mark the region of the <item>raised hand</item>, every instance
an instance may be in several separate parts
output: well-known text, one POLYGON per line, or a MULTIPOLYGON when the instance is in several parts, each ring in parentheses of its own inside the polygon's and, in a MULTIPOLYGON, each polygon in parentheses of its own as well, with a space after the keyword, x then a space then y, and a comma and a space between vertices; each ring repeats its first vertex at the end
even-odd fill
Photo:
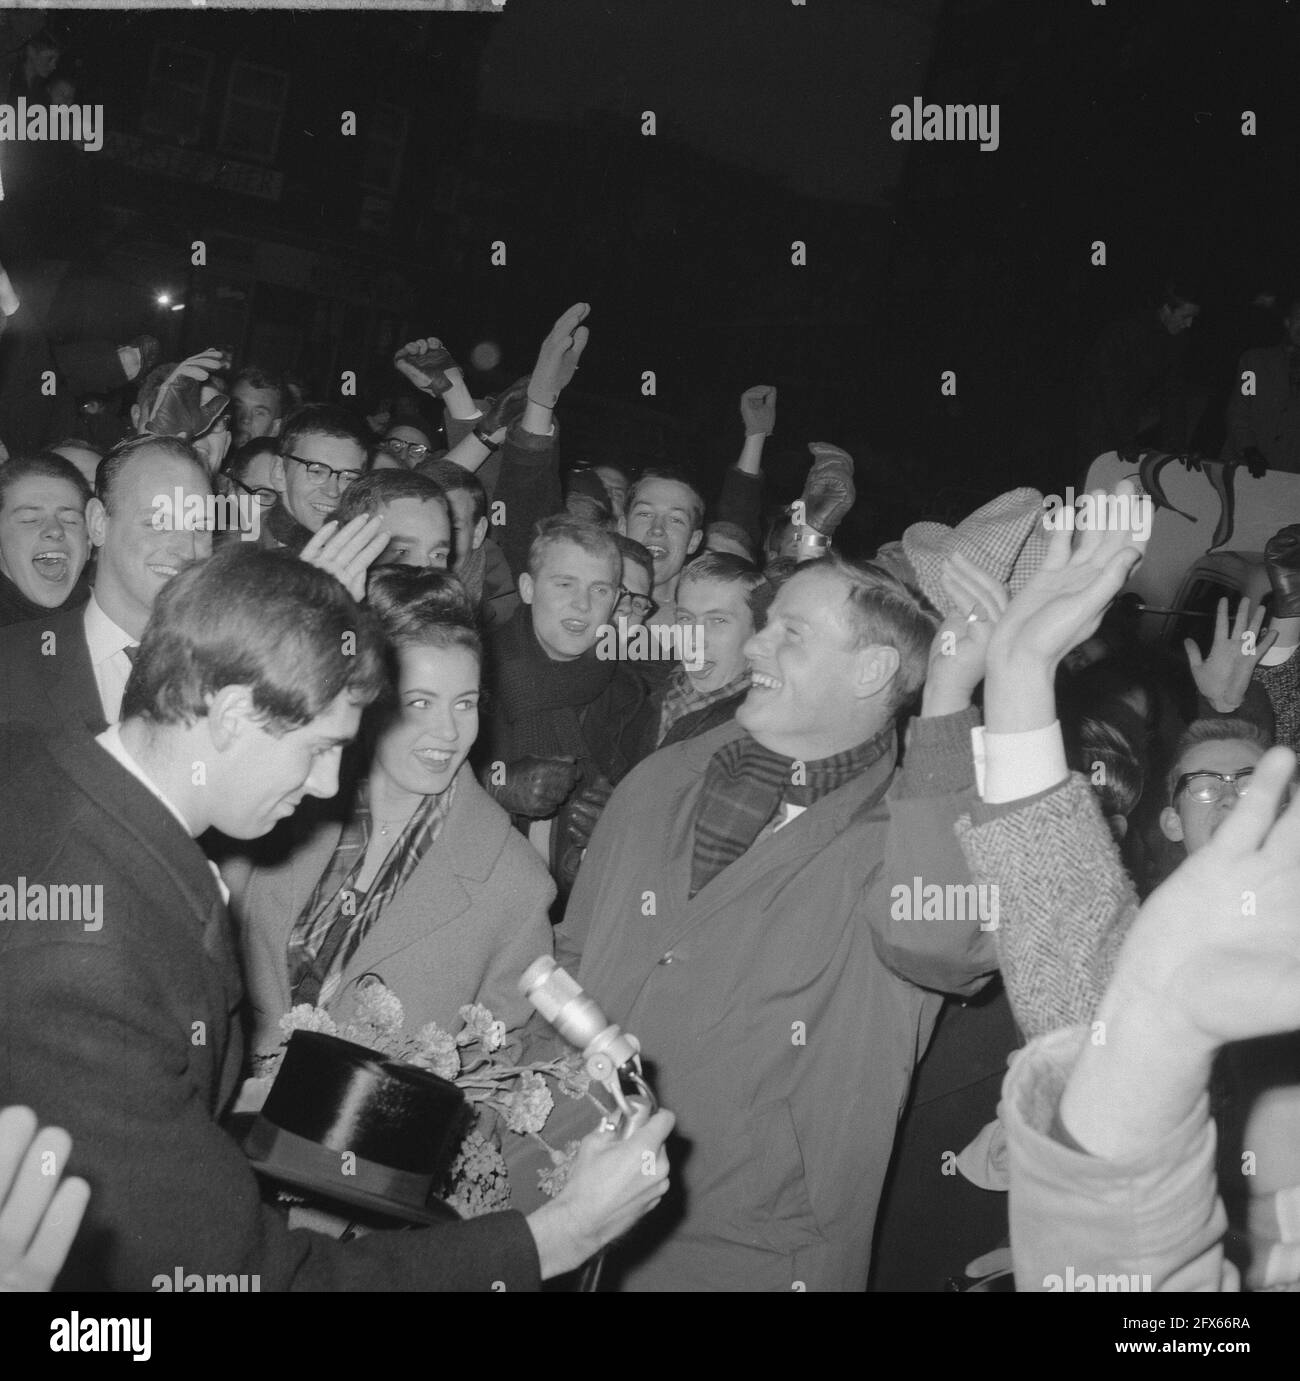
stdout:
POLYGON ((556 322, 541 345, 528 390, 528 396, 535 403, 546 408, 554 408, 563 389, 572 379, 588 340, 589 330, 583 323, 591 310, 588 303, 577 303, 566 311, 556 322))
POLYGON ((407 342, 393 356, 393 366, 420 390, 438 396, 447 393, 461 377, 459 366, 438 338, 430 337, 407 342))
POLYGON ((38 1292, 50 1290, 65 1261, 79 1227, 91 1194, 88 1184, 79 1178, 62 1179, 71 1149, 71 1139, 65 1131, 55 1128, 39 1129, 36 1115, 26 1107, 9 1107, 0 1112, 0 1292, 38 1292))
POLYGON ((205 403, 201 401, 203 388, 213 374, 230 366, 230 355, 216 347, 210 347, 180 363, 166 379, 160 388, 148 417, 143 421, 142 430, 155 436, 172 436, 189 441, 203 434, 231 404, 229 395, 217 394, 205 403))
POLYGON ((1291 524, 1281 529, 1270 538, 1265 547, 1266 566, 1274 596, 1273 615, 1274 619, 1300 616, 1300 524, 1291 524))
POLYGON ((505 429, 522 419, 526 408, 531 376, 526 375, 516 381, 490 401, 476 430, 482 434, 490 436, 505 429))
POLYGON ((300 558, 336 577, 358 603, 365 598, 366 578, 369 568, 387 546, 389 538, 381 516, 362 513, 340 528, 336 519, 329 519, 303 548, 300 558))
POLYGON ((856 499, 853 459, 846 451, 827 443, 813 442, 807 446, 814 458, 799 502, 796 506, 796 524, 810 527, 827 537, 832 537, 856 499))
POLYGON ((921 713, 923 717, 954 713, 968 706, 974 691, 984 677, 988 652, 994 629, 1009 605, 1006 588, 964 554, 956 552, 946 559, 941 570, 941 582, 950 612, 932 642, 921 713))
POLYGON ((1265 611, 1262 605, 1251 614, 1251 601, 1243 596, 1238 606, 1231 633, 1228 629, 1228 601, 1225 596, 1218 602, 1214 639, 1208 658, 1203 658, 1196 643, 1190 637, 1184 643, 1192 674, 1201 695, 1220 713, 1229 713, 1237 709, 1244 699, 1255 667, 1261 656, 1273 646, 1278 635, 1272 631, 1260 636, 1265 611))
POLYGON ((740 408, 746 435, 770 436, 775 429, 777 391, 775 387, 767 385, 758 385, 748 389, 741 395, 740 408))

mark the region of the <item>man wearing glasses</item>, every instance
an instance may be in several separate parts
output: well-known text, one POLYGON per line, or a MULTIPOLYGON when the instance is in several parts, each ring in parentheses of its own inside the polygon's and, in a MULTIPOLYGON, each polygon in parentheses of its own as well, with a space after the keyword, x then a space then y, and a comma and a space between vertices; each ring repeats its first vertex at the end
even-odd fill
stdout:
POLYGON ((1195 721, 1181 740, 1168 778, 1170 803, 1160 813, 1160 828, 1169 840, 1182 843, 1190 855, 1205 846, 1233 809, 1239 797, 1248 791, 1254 767, 1269 746, 1259 727, 1241 719, 1206 719, 1195 721))
POLYGON ((368 471, 370 439, 363 423, 338 406, 311 403, 297 410, 287 419, 279 440, 278 455, 271 468, 270 483, 279 498, 263 522, 258 544, 264 549, 286 548, 298 554, 332 514, 347 486, 368 471))

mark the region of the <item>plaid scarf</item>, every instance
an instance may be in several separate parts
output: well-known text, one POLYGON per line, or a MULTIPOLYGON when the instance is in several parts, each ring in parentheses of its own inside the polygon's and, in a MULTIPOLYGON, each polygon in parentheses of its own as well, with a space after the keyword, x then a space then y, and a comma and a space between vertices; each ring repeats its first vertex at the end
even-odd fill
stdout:
POLYGON ((735 695, 751 683, 748 666, 738 677, 715 691, 696 692, 684 667, 678 664, 665 684, 661 708, 656 745, 661 747, 674 724, 687 716, 735 695))
POLYGON ((760 746, 748 733, 727 743, 710 759, 696 812, 690 894, 692 898, 728 866, 739 858, 751 847, 785 801, 806 808, 863 772, 894 746, 894 729, 891 723, 879 735, 852 749, 821 760, 801 763, 760 746))
POLYGON ((385 908, 438 837, 449 814, 456 786, 455 780, 442 794, 427 797, 398 835, 368 891, 362 895, 354 884, 363 867, 372 827, 368 782, 359 784, 354 805, 327 866, 292 929, 287 950, 292 1004, 328 1005, 340 987, 344 969, 385 908))

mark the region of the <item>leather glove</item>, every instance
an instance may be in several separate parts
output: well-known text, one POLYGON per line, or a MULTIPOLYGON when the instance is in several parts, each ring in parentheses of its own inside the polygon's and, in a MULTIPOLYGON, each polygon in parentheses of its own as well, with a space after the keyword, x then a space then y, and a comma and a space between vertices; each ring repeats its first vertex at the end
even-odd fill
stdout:
POLYGON ((144 432, 157 436, 169 436, 191 441, 209 430, 213 424, 230 406, 232 400, 228 395, 218 394, 206 403, 201 403, 201 393, 211 374, 229 366, 229 358, 223 351, 213 348, 184 360, 165 380, 158 393, 152 412, 143 427, 144 432))
POLYGON ((399 349, 393 357, 393 366, 422 391, 442 396, 452 388, 452 381, 447 377, 446 370, 459 368, 458 364, 437 338, 431 337, 409 342, 399 349))
POLYGON ((1246 465, 1249 475, 1253 478, 1260 479, 1264 478, 1268 469, 1268 460, 1256 446, 1247 446, 1242 453, 1242 459, 1246 465))
POLYGON ((601 814, 613 791, 613 785, 601 774, 595 781, 573 796, 565 810, 564 832, 568 841, 581 850, 585 850, 601 814))
POLYGON ((825 443, 808 443, 815 460, 806 480, 801 498, 805 524, 830 538, 855 501, 856 493, 853 477, 853 459, 844 450, 825 443))
POLYGON ((546 758, 526 756, 506 765, 506 782, 490 788, 490 792, 502 807, 510 813, 533 819, 543 819, 553 815, 571 793, 580 775, 579 769, 570 757, 546 758))
POLYGON ((527 406, 527 394, 531 376, 527 374, 512 384, 500 394, 488 400, 483 416, 475 422, 475 431, 488 436, 521 420, 527 406))
POLYGON ((1265 547, 1266 567, 1274 593, 1273 618, 1300 616, 1300 524, 1292 524, 1281 529, 1269 539, 1265 547))
POLYGON ((588 340, 589 328, 582 324, 590 311, 590 304, 578 303, 561 315, 542 344, 532 374, 534 399, 538 404, 554 408, 563 389, 572 379, 588 340))
POLYGON ((746 435, 771 435, 775 427, 777 390, 774 386, 760 385, 749 388, 741 397, 740 408, 746 435))

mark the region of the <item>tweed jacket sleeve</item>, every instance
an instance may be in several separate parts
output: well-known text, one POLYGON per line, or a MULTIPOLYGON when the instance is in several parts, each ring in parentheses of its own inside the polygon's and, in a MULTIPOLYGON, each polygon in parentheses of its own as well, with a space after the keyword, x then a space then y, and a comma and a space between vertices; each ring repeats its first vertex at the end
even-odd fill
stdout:
POLYGON ((1276 724, 1275 741, 1278 745, 1289 747, 1294 751, 1300 752, 1300 650, 1283 662, 1274 666, 1257 666, 1254 677, 1265 689, 1272 704, 1276 724))
POLYGON ((1225 1210, 1215 1191, 1215 1134, 1204 1096, 1180 1126, 1136 1157, 1114 1163, 1062 1145, 1050 1133, 1060 1099, 1088 1030, 1076 1027, 1038 1038, 1016 1057, 1005 1082, 999 1116, 1007 1131, 1011 1176, 1009 1209, 1012 1256, 1018 1292, 1114 1291, 1238 1291, 1238 1270, 1224 1259, 1225 1210))
POLYGON ((1018 1026, 1031 1038, 1059 1027, 1091 1020, 1108 982, 1122 941, 1136 915, 1139 903, 1095 798, 1082 776, 1076 774, 1038 796, 999 806, 980 803, 969 817, 958 822, 956 833, 978 883, 998 886, 998 922, 994 932, 1003 976, 1018 1026))

